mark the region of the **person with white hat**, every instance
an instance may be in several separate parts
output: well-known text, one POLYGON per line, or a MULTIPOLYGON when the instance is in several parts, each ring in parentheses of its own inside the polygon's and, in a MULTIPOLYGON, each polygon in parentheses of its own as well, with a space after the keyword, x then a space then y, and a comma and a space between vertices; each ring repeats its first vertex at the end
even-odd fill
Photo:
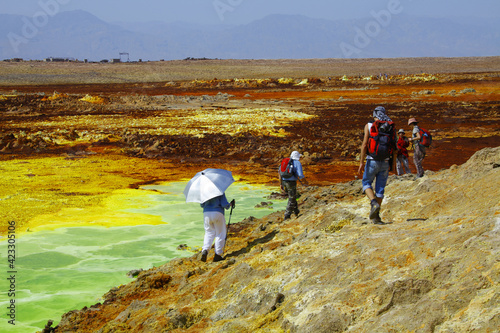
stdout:
POLYGON ((290 156, 287 168, 291 169, 291 175, 285 176, 280 172, 279 173, 281 188, 283 190, 288 194, 288 201, 287 206, 285 212, 284 220, 289 219, 293 212, 297 217, 300 212, 298 208, 297 200, 297 180, 302 181, 300 182, 308 186, 308 183, 304 176, 302 166, 299 160, 302 155, 297 151, 293 151, 290 156))
POLYGON ((397 160, 397 175, 411 174, 408 159, 409 157, 407 149, 409 145, 409 139, 405 135, 404 129, 400 129, 398 132, 398 136, 397 147, 398 151, 397 160))
POLYGON ((422 164, 426 154, 426 149, 423 145, 419 144, 419 143, 422 138, 420 134, 420 129, 418 126, 418 122, 415 118, 411 118, 407 121, 409 126, 413 126, 412 135, 412 139, 414 152, 413 157, 414 162, 417 172, 417 177, 415 178, 420 178, 424 176, 424 170, 422 164))

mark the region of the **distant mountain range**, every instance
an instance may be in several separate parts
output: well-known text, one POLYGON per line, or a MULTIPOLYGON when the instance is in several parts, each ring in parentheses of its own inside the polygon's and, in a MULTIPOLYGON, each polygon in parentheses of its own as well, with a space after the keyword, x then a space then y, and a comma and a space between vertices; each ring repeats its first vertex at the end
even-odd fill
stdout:
POLYGON ((105 22, 85 11, 69 11, 50 16, 34 17, 0 14, 0 59, 22 58, 27 59, 42 59, 50 57, 73 58, 81 60, 98 61, 103 59, 120 58, 121 51, 129 53, 130 60, 166 60, 192 58, 246 59, 357 58, 430 57, 500 56, 500 19, 465 19, 455 20, 408 16, 404 14, 388 16, 373 15, 365 19, 333 21, 322 19, 314 19, 298 15, 272 15, 248 24, 233 26, 222 25, 210 26, 176 23, 149 22, 145 23, 111 23, 105 22))

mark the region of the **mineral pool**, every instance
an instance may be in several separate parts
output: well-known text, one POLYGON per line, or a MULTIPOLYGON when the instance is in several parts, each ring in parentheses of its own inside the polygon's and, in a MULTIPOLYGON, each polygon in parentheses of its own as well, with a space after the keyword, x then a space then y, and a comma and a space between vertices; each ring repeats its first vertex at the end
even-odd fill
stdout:
MULTIPOLYGON (((116 215, 118 210, 133 219, 135 214, 139 217, 150 215, 160 217, 163 223, 154 225, 149 224, 128 226, 107 227, 89 226, 43 229, 18 235, 15 242, 16 254, 13 271, 5 255, 0 264, 1 273, 7 277, 1 279, 1 295, 0 304, 2 311, 1 332, 33 332, 42 330, 49 319, 53 319, 55 327, 63 313, 95 304, 101 301, 100 297, 112 288, 131 281, 127 274, 130 270, 142 268, 146 269, 163 264, 174 258, 191 256, 202 246, 204 232, 202 220, 203 214, 198 203, 185 203, 183 192, 186 182, 177 182, 167 184, 146 186, 137 190, 139 206, 134 208, 127 206, 108 207, 110 215, 116 215), (9 313, 15 313, 15 321, 9 323, 9 313), (189 250, 178 250, 180 244, 186 244, 189 250), (12 275, 16 278, 13 282, 7 279, 12 275), (144 191, 150 193, 144 197, 144 191), (14 303, 15 310, 11 311, 14 303)), ((274 211, 285 209, 285 200, 274 201, 266 198, 272 191, 278 189, 264 186, 235 183, 225 192, 228 200, 236 199, 236 206, 231 215, 231 224, 236 223, 249 216, 262 217, 274 211), (262 201, 273 202, 270 208, 255 209, 255 206, 262 201)), ((0 242, 2 255, 7 253, 7 239, 3 238, 0 242)), ((73 211, 73 219, 79 220, 78 211, 73 211)), ((54 215, 52 220, 56 226, 59 215, 54 215)), ((133 203, 134 196, 125 199, 133 203)), ((226 211, 226 222, 230 216, 229 211, 226 211)))

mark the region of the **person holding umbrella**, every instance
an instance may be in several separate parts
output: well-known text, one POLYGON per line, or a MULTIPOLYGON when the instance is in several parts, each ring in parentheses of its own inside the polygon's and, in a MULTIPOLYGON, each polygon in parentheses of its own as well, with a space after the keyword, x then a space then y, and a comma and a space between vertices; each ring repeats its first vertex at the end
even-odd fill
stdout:
POLYGON ((214 242, 215 254, 213 262, 224 260, 223 254, 227 236, 226 222, 224 214, 225 210, 231 208, 232 215, 232 210, 235 206, 235 202, 234 198, 229 204, 224 192, 234 181, 231 171, 220 169, 208 169, 199 172, 189 181, 184 190, 184 194, 186 197, 186 202, 198 202, 203 209, 204 219, 204 226, 205 232, 201 260, 206 263, 209 250, 214 242))
POLYGON ((200 204, 203 209, 205 234, 204 239, 204 243, 202 251, 201 261, 206 262, 208 253, 215 239, 215 253, 213 261, 216 262, 224 260, 223 255, 227 232, 226 227, 226 223, 224 214, 224 210, 229 208, 233 209, 235 206, 235 201, 234 199, 229 203, 224 193, 223 194, 200 204))

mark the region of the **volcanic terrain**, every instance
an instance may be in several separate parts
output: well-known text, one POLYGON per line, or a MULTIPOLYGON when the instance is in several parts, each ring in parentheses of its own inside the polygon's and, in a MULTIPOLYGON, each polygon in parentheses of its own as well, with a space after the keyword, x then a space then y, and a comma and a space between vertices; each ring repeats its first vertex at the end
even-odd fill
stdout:
POLYGON ((1 234, 6 234, 8 221, 16 220, 20 233, 36 228, 35 217, 70 207, 89 207, 98 205, 116 189, 136 188, 144 184, 185 179, 207 166, 230 169, 241 181, 277 185, 278 162, 295 150, 301 152, 305 174, 312 187, 301 187, 300 210, 304 213, 287 224, 282 222, 282 211, 260 220, 249 218, 232 228, 227 260, 220 264, 200 264, 197 254, 142 273, 133 283, 111 290, 100 304, 66 314, 56 332, 210 332, 342 332, 372 332, 381 327, 380 332, 493 332, 500 325, 498 244, 499 188, 498 148, 500 144, 500 57, 487 58, 334 60, 192 60, 150 63, 95 64, 71 63, 50 64, 40 62, 0 63, 0 153, 2 173, 0 181, 1 234), (423 163, 428 176, 415 182, 411 176, 392 177, 382 218, 392 223, 381 227, 366 224, 368 202, 362 195, 356 173, 363 128, 377 105, 383 105, 399 128, 411 132, 406 120, 413 117, 432 133, 434 141, 423 163))

